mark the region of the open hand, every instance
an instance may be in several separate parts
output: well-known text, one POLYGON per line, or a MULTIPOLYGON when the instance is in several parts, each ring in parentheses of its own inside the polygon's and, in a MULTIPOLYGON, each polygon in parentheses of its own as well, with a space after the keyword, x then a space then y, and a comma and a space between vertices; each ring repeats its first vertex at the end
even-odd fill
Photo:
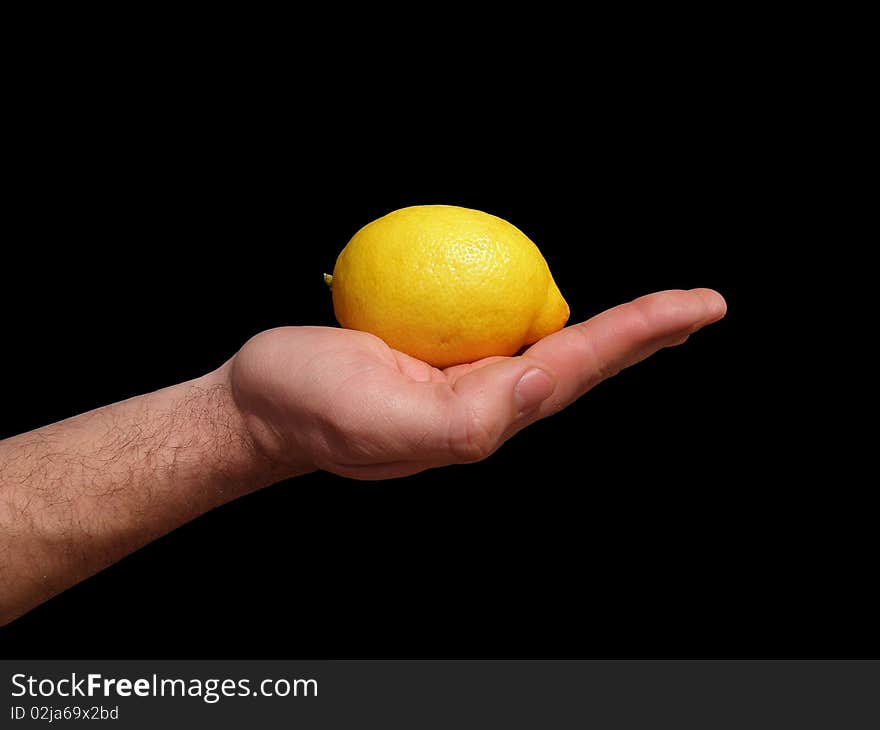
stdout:
POLYGON ((230 368, 231 390, 256 446, 273 461, 294 473, 319 469, 358 479, 382 479, 404 476, 447 464, 476 462, 490 455, 519 430, 564 408, 606 378, 664 348, 684 342, 690 334, 723 317, 727 308, 721 295, 709 289, 652 293, 546 337, 515 357, 493 357, 441 371, 387 346, 382 340, 365 332, 323 327, 286 327, 266 331, 252 338, 235 357, 230 368))

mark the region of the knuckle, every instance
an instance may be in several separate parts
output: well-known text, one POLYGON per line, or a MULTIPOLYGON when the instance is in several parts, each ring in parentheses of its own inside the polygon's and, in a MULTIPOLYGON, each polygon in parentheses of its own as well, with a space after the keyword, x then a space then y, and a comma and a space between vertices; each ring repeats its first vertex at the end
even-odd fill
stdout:
POLYGON ((653 324, 656 320, 658 311, 662 311, 668 307, 666 303, 669 298, 669 294, 665 292, 660 295, 658 295, 659 299, 647 301, 643 300, 638 300, 633 303, 629 325, 633 332, 637 334, 640 339, 647 339, 653 334, 654 328, 653 324))
POLYGON ((579 334, 583 352, 589 365, 584 375, 584 380, 581 384, 581 388, 586 388, 616 375, 619 371, 612 363, 605 360, 600 352, 595 339, 585 327, 577 330, 579 334))
POLYGON ((692 303, 686 292, 679 290, 669 290, 657 294, 646 300, 642 301, 636 311, 640 318, 640 326, 647 337, 657 332, 658 328, 663 330, 674 329, 691 318, 692 308, 692 303))
POLYGON ((450 436, 450 450, 457 462, 462 463, 472 463, 484 460, 495 451, 495 439, 486 425, 473 410, 468 410, 465 417, 456 421, 456 425, 453 429, 450 436))

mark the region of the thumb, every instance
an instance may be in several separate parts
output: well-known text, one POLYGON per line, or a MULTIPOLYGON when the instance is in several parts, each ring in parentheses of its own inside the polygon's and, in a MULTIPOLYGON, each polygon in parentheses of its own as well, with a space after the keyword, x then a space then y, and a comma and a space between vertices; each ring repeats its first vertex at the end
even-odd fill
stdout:
POLYGON ((459 456, 465 461, 476 461, 487 457, 514 433, 536 419, 539 407, 555 392, 557 381, 555 375, 537 360, 527 357, 514 357, 494 362, 472 370, 458 379, 453 386, 462 406, 455 441, 459 456))

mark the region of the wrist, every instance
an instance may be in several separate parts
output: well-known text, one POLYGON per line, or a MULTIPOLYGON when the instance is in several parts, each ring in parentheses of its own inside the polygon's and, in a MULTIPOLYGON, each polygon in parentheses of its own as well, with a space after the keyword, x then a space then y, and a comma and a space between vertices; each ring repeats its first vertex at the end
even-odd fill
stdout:
POLYGON ((216 394, 218 405, 227 415, 229 422, 239 436, 245 460, 257 473, 254 489, 279 481, 315 471, 316 467, 287 448, 281 448, 281 439, 274 428, 262 418, 247 408, 243 408, 237 399, 232 381, 233 361, 230 360, 214 371, 197 380, 199 387, 216 394))

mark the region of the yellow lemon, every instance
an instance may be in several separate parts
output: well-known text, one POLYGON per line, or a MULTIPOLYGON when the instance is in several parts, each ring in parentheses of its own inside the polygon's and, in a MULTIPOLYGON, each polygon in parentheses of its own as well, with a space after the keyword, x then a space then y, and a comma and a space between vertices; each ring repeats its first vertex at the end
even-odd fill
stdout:
POLYGON ((478 210, 442 205, 425 205, 402 208, 372 222, 356 233, 339 256, 332 276, 325 277, 331 286, 336 317, 343 327, 369 332, 382 338, 389 346, 441 368, 496 355, 508 356, 563 327, 569 318, 569 307, 560 292, 540 251, 528 237, 507 221, 478 210))

